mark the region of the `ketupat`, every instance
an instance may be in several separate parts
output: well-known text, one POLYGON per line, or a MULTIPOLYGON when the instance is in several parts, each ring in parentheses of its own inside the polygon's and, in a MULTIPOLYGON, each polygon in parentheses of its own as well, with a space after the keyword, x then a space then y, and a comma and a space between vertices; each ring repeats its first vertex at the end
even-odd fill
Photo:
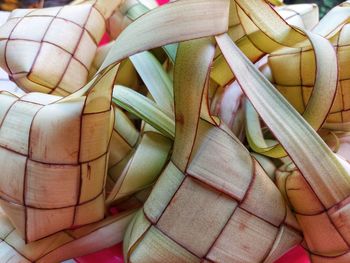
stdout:
MULTIPOLYGON (((236 81, 228 85, 221 86, 215 83, 215 76, 222 77, 229 77, 233 78, 232 72, 226 72, 228 69, 227 62, 218 56, 214 59, 217 61, 213 67, 212 72, 218 72, 218 74, 213 73, 211 74, 212 78, 209 95, 211 103, 212 114, 220 117, 223 122, 230 127, 230 128, 235 134, 239 138, 243 140, 245 138, 244 133, 244 125, 246 121, 244 102, 244 95, 236 81)), ((318 22, 318 9, 316 5, 312 4, 288 5, 280 5, 279 1, 269 1, 275 5, 279 5, 275 9, 280 16, 290 24, 307 29, 314 27, 318 22)), ((260 64, 266 60, 263 59, 258 62, 260 64)), ((231 32, 240 31, 236 29, 231 32)), ((231 16, 235 17, 232 13, 231 16)))
MULTIPOLYGON (((315 76, 316 76, 315 87, 312 98, 306 108, 303 116, 315 129, 319 129, 328 115, 337 87, 336 83, 337 77, 336 57, 332 48, 327 40, 315 33, 312 33, 302 28, 297 28, 288 24, 267 4, 264 1, 244 2, 237 0, 238 16, 241 20, 241 25, 245 30, 246 35, 243 42, 254 46, 256 49, 246 49, 240 40, 236 41, 237 44, 248 57, 250 60, 254 61, 262 55, 268 53, 287 48, 297 50, 301 50, 313 48, 312 52, 315 52, 317 66, 315 76)), ((258 141, 258 136, 250 136, 255 130, 248 130, 248 140, 253 149, 268 156, 279 157, 285 156, 287 154, 278 143, 271 144, 258 141)), ((327 36, 327 32, 333 32, 335 28, 345 22, 343 20, 344 14, 331 23, 324 23, 317 28, 322 29, 327 36)), ((232 73, 228 75, 223 76, 232 76, 232 73)), ((254 123, 258 126, 258 121, 254 123)))
MULTIPOLYGON (((301 118, 290 107, 280 108, 285 103, 282 98, 277 96, 277 100, 280 105, 271 102, 270 108, 275 111, 278 109, 283 109, 283 114, 276 114, 284 117, 288 116, 293 124, 298 126, 299 131, 297 137, 293 133, 292 125, 286 124, 279 128, 277 124, 282 124, 273 116, 269 117, 265 114, 272 112, 267 110, 267 104, 262 104, 263 100, 259 100, 257 94, 261 93, 253 86, 264 86, 266 82, 261 77, 257 78, 264 84, 258 85, 254 82, 248 81, 247 77, 252 77, 249 71, 244 73, 242 70, 245 66, 246 61, 237 65, 237 60, 231 58, 231 68, 240 67, 240 71, 234 71, 239 77, 242 87, 251 88, 252 91, 245 90, 253 101, 254 106, 258 108, 260 112, 264 112, 264 119, 271 127, 286 148, 290 151, 293 158, 298 161, 298 164, 305 173, 307 179, 313 186, 314 191, 316 191, 324 206, 328 207, 337 202, 346 199, 349 193, 349 188, 347 182, 348 174, 344 171, 349 165, 344 162, 339 162, 332 155, 319 138, 301 118), (316 156, 322 156, 327 157, 324 164, 320 167, 314 167, 319 164, 319 160, 316 156), (308 143, 303 139, 303 134, 311 134, 307 137, 312 141, 308 143), (308 145, 311 148, 306 151, 310 154, 306 156, 303 150, 308 145), (301 142, 296 142, 294 138, 300 138, 301 142), (289 132, 285 129, 287 126, 290 130, 289 132), (327 173, 327 177, 322 175, 327 173), (258 93, 252 93, 253 90, 258 93), (329 180, 328 184, 324 183, 329 180)), ((313 255, 312 259, 322 262, 328 262, 332 260, 339 262, 346 262, 348 247, 338 243, 333 242, 332 246, 327 247, 327 243, 324 243, 325 247, 330 251, 332 256, 342 255, 338 257, 329 257, 326 252, 323 258, 319 255, 313 255)), ((221 41, 221 46, 226 52, 228 59, 233 56, 232 47, 230 50, 228 40, 224 38, 217 38, 221 41)), ((128 256, 133 256, 137 261, 137 252, 144 256, 145 251, 139 250, 137 245, 128 256)), ((339 230, 334 229, 330 231, 329 235, 337 235, 338 231, 342 233, 344 237, 346 229, 343 229, 338 223, 339 230)), ((305 223, 305 232, 312 240, 314 232, 307 232, 313 229, 305 223)), ((153 233, 142 237, 148 240, 152 237, 160 237, 154 229, 153 233)), ((140 214, 133 222, 139 224, 144 220, 142 214, 140 214)), ((334 212, 339 209, 338 205, 335 205, 329 212, 334 212)), ((276 92, 269 88, 270 95, 276 92)), ((319 230, 318 227, 317 233, 321 233, 326 229, 319 230)), ((345 213, 346 205, 340 213, 345 213)), ((264 94, 264 99, 266 99, 267 94, 264 94)), ((329 213, 322 210, 323 214, 329 213)), ((323 241, 318 238, 318 243, 323 241)), ((148 258, 153 256, 148 253, 148 258)), ((237 59, 237 51, 234 57, 237 59)), ((266 101, 273 102, 270 99, 266 101)), ((346 224, 347 220, 342 222, 346 224)), ((332 81, 335 77, 331 77, 332 81)), ((333 217, 338 216, 333 214, 333 217)), ((333 220, 338 220, 334 217, 333 220)))
MULTIPOLYGON (((1 168, 4 172, 0 178, 1 182, 1 205, 26 241, 34 241, 61 230, 98 221, 104 217, 104 185, 107 166, 109 143, 113 125, 113 110, 110 106, 96 107, 93 100, 88 96, 62 102, 61 97, 37 93, 30 93, 20 98, 2 92, 1 97, 1 105, 2 113, 0 133, 1 155, 1 168), (52 217, 56 220, 48 220, 52 217)), ((99 84, 112 86, 114 82, 99 84)))
MULTIPOLYGON (((272 25, 272 21, 276 22, 276 18, 270 15, 266 16, 266 9, 270 14, 272 10, 270 5, 264 1, 257 1, 247 2, 230 0, 230 12, 229 29, 228 33, 231 37, 250 59, 255 62, 267 53, 270 53, 278 48, 278 46, 272 42, 268 41, 268 35, 271 36, 271 33, 266 25, 272 25), (261 13, 260 16, 254 12, 252 12, 252 8, 260 9, 261 13), (264 33, 260 30, 262 25, 266 27, 263 29, 264 33), (250 17, 251 14, 256 17, 250 17)), ((234 77, 221 53, 219 49, 218 49, 215 57, 214 68, 211 73, 211 79, 221 86, 226 85, 232 81, 234 77)), ((297 18, 298 26, 301 26, 300 21, 307 28, 311 28, 318 20, 318 9, 316 5, 306 5, 302 10, 298 10, 299 16, 298 20, 297 18)), ((275 11, 282 10, 281 14, 286 20, 289 16, 289 13, 283 11, 283 9, 294 10, 293 6, 289 7, 282 6, 275 11)), ((288 36, 289 43, 294 44, 298 43, 301 39, 296 34, 294 42, 292 36, 288 36)), ((285 24, 282 28, 287 24, 280 16, 279 20, 285 24)), ((279 32, 282 29, 280 29, 275 32, 279 32)), ((273 34, 271 39, 274 39, 273 34)))
POLYGON ((117 206, 118 215, 109 215, 101 221, 74 229, 59 232, 34 242, 25 243, 23 239, 6 214, 1 209, 0 214, 0 228, 1 232, 0 257, 1 262, 6 262, 10 260, 15 263, 27 263, 31 262, 50 263, 57 263, 66 260, 95 252, 99 250, 104 249, 122 241, 124 235, 125 229, 137 210, 142 204, 139 197, 132 197, 117 206))
POLYGON ((206 120, 199 117, 202 89, 205 84, 206 70, 196 73, 194 64, 205 70, 205 61, 210 63, 215 50, 210 40, 204 39, 180 44, 175 67, 175 103, 177 132, 175 136, 174 150, 171 161, 159 179, 144 207, 131 224, 124 240, 125 248, 125 256, 128 262, 160 262, 168 260, 172 262, 198 262, 205 260, 216 262, 237 262, 244 260, 251 262, 265 261, 271 263, 289 248, 301 241, 297 231, 292 227, 293 221, 280 194, 256 161, 252 160, 247 151, 223 124, 219 125, 212 120, 206 120), (258 199, 265 204, 259 208, 255 207, 254 202, 258 199), (192 69, 190 78, 185 76, 192 69), (269 202, 274 203, 274 207, 268 205, 269 202), (215 151, 215 158, 211 153, 215 151))
POLYGON ((349 248, 347 244, 348 236, 348 205, 348 200, 350 193, 349 163, 333 154, 329 148, 316 133, 295 110, 283 98, 274 88, 240 52, 227 36, 222 36, 217 39, 232 69, 246 94, 265 122, 274 133, 278 139, 286 149, 300 171, 299 176, 293 176, 286 187, 286 191, 292 195, 289 200, 297 210, 299 221, 311 252, 311 259, 315 262, 347 262, 349 258, 349 248))
POLYGON ((292 162, 279 168, 276 173, 276 182, 281 192, 284 193, 286 200, 288 200, 295 214, 304 234, 306 243, 304 247, 308 252, 312 262, 347 262, 349 259, 349 248, 347 235, 345 229, 349 219, 347 215, 346 201, 340 203, 330 208, 326 208, 297 168, 292 162))
MULTIPOLYGON (((225 56, 243 89, 262 118, 285 148, 301 172, 287 166, 283 167, 285 172, 279 172, 277 177, 282 191, 286 193, 290 202, 295 209, 307 243, 311 258, 313 262, 349 262, 348 233, 347 229, 349 222, 347 202, 350 193, 349 180, 349 164, 331 153, 329 149, 315 133, 276 92, 248 61, 242 57, 239 63, 240 54, 227 37, 220 37, 219 44, 223 49, 225 56), (247 68, 243 72, 242 68, 247 68)), ((332 29, 338 22, 340 26, 346 21, 347 11, 326 26, 326 29, 332 29)))
MULTIPOLYGON (((289 203, 302 227, 305 236, 306 244, 304 246, 313 262, 347 262, 349 259, 349 255, 346 235, 343 230, 338 230, 337 218, 344 220, 345 225, 348 221, 345 205, 340 205, 341 209, 336 206, 330 209, 326 209, 308 183, 293 162, 289 161, 277 170, 275 179, 277 185, 289 203), (340 210, 335 213, 339 215, 335 216, 331 214, 338 209, 340 210), (318 227, 315 230, 316 223, 318 227)), ((349 141, 349 133, 338 131, 331 131, 323 130, 322 135, 331 149, 335 152, 340 159, 344 159, 342 162, 350 160, 349 141)))
MULTIPOLYGON (((301 167, 302 173, 292 168, 283 167, 285 172, 278 172, 279 184, 285 193, 286 192, 291 203, 296 211, 298 218, 306 238, 312 260, 316 262, 348 262, 348 252, 347 237, 345 227, 348 222, 346 215, 346 201, 341 201, 342 199, 346 198, 347 185, 346 180, 347 175, 341 176, 345 172, 335 170, 332 174, 326 174, 327 169, 323 167, 312 173, 305 171, 305 167, 301 167), (328 195, 334 196, 338 201, 332 201, 333 205, 328 204, 324 197, 328 195), (328 182, 326 187, 322 185, 322 180, 329 180, 334 182, 328 182), (336 204, 340 200, 340 204, 336 204)), ((346 13, 347 4, 344 4, 344 11, 340 17, 338 13, 338 20, 332 20, 336 23, 330 23, 326 24, 326 29, 338 30, 337 21, 341 26, 346 20, 346 13), (333 24, 337 25, 332 29, 333 24)), ((306 153, 302 154, 303 150, 300 149, 299 155, 292 152, 291 157, 299 162, 298 166, 308 161, 299 159, 305 158, 306 153)), ((277 131, 277 126, 272 129, 277 138, 284 142, 280 138, 283 133, 281 130, 277 131)), ((310 158, 320 153, 313 147, 313 151, 307 151, 310 158)), ((277 75, 277 70, 281 70, 281 65, 287 61, 285 59, 283 63, 276 67, 276 78, 284 76, 281 74, 277 75)), ((291 145, 284 145, 290 154, 291 149, 291 145)), ((301 75, 297 73, 289 76, 298 78, 301 75)), ((289 135, 291 140, 296 135, 289 135)), ((346 162, 342 161, 342 165, 347 166, 346 162)), ((310 147, 307 142, 303 146, 310 147)), ((339 56, 341 60, 347 57, 339 56)), ((339 130, 345 126, 339 125, 339 130)), ((246 83, 242 80, 243 87, 246 83)), ((267 117, 263 117, 266 123, 267 117)), ((324 152, 323 157, 328 156, 324 152)), ((332 162, 336 163, 333 157, 332 162)), ((328 21, 326 17, 323 21, 328 21)), ((271 60, 275 58, 272 55, 271 60)), ((301 140, 302 137, 296 137, 301 140)), ((314 162, 317 162, 315 158, 314 162)))
MULTIPOLYGON (((350 122, 349 112, 350 108, 349 97, 349 80, 348 66, 349 56, 348 45, 350 41, 349 33, 350 27, 346 21, 350 14, 350 2, 346 2, 336 7, 329 12, 312 31, 323 36, 328 38, 335 47, 337 52, 339 70, 338 91, 331 109, 326 121, 326 125, 336 130, 341 129, 349 130, 347 122, 350 122), (339 24, 335 23, 339 20, 339 24)), ((271 69, 273 83, 276 87, 291 103, 300 113, 304 112, 315 84, 315 77, 316 67, 315 58, 310 49, 297 50, 289 49, 283 49, 269 55, 269 65, 271 69), (281 73, 286 71, 286 75, 281 73)))
POLYGON ((121 1, 101 0, 78 5, 40 9, 19 9, 12 12, 8 21, 0 29, 0 42, 1 66, 19 86, 27 91, 35 91, 64 96, 71 94, 85 85, 88 79, 90 68, 99 42, 105 31, 105 21, 119 5, 121 1), (17 58, 20 53, 20 59, 17 58))
MULTIPOLYGON (((12 155, 2 148, 2 159, 10 158, 12 162, 3 162, 4 170, 12 169, 14 165, 19 166, 1 177, 2 200, 3 206, 23 238, 28 241, 33 241, 74 225, 82 225, 100 220, 104 217, 104 186, 110 135, 113 122, 113 110, 98 114, 102 118, 100 123, 101 131, 95 132, 85 125, 90 122, 90 127, 98 125, 91 119, 95 118, 93 113, 82 119, 88 121, 82 121, 80 117, 84 104, 84 99, 78 100, 73 103, 51 105, 62 98, 55 96, 43 96, 39 94, 28 94, 18 98, 5 93, 1 96, 10 103, 3 103, 2 134, 2 146, 14 151, 12 155), (45 149, 40 152, 40 147, 49 142, 44 140, 51 136, 59 138, 63 142, 66 128, 70 130, 70 147, 65 146, 59 142, 54 146, 54 137, 51 143, 56 149, 52 151, 45 149), (79 137, 84 128, 89 141, 97 139, 90 150, 86 149, 80 153, 80 148, 89 147, 88 143, 80 146, 79 137), (98 158, 91 162, 86 162, 84 155, 93 153, 95 151, 100 152, 93 158, 98 158), (55 192, 52 188, 59 177, 62 184, 55 192), (45 115, 52 108, 53 112, 62 111, 54 117, 45 115), (77 213, 81 213, 81 219, 69 219, 77 213), (45 126, 51 122, 56 131, 52 131, 45 126), (9 137, 10 130, 16 127, 17 133, 9 137), (45 119, 44 126, 40 128, 40 117, 45 119), (50 179, 45 177, 50 170, 54 176, 50 179), (93 175, 92 185, 86 179, 93 175), (51 199, 46 196, 46 191, 51 191, 51 199), (57 220, 44 220, 57 215, 57 220), (27 180, 27 173, 35 175, 27 180), (73 208, 80 203, 85 204, 79 208, 73 208), (12 138, 15 142, 7 142, 12 138), (94 212, 89 211, 94 206, 94 212), (55 127, 60 124, 61 129, 55 127), (66 106, 70 109, 65 112, 66 106), (84 206, 86 211, 82 212, 84 206), (63 199, 60 195, 66 196, 63 199)), ((63 8, 53 8, 49 9, 37 10, 40 20, 40 12, 57 12, 63 8)), ((91 4, 84 7, 78 7, 79 10, 91 10, 91 4)), ((79 14, 72 15, 73 20, 79 18, 79 14)), ((32 54, 27 49, 26 54, 32 54)))
MULTIPOLYGON (((159 179, 144 207, 130 225, 124 241, 126 259, 131 262, 195 262, 207 259, 214 261, 230 262, 244 258, 249 261, 272 261, 301 240, 291 225, 294 225, 290 215, 285 217, 288 210, 281 195, 256 162, 252 160, 248 153, 244 148, 223 125, 217 126, 206 109, 202 109, 202 119, 199 118, 202 94, 210 64, 214 56, 215 48, 210 40, 205 39, 180 44, 175 67, 174 81, 176 120, 177 125, 174 149, 171 161, 159 179), (267 205, 257 209, 254 204, 254 198, 274 203, 273 209, 267 205), (239 222, 247 220, 251 219, 243 227, 239 229, 239 222), (257 174, 255 180, 250 184, 253 174, 257 174), (240 250, 242 243, 246 249, 240 250), (260 240, 255 245, 252 241, 260 240), (249 246, 249 253, 245 252, 249 246), (215 157, 210 153, 215 152, 215 157), (209 221, 211 226, 208 230, 209 221)), ((141 20, 136 20, 128 29, 141 27, 141 20)))

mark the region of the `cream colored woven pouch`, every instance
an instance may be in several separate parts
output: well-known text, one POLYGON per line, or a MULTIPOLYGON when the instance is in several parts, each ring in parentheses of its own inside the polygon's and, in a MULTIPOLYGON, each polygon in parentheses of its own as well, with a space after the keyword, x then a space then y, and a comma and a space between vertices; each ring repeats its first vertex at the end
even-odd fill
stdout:
POLYGON ((41 9, 19 9, 12 12, 7 22, 0 29, 0 66, 5 69, 10 76, 19 86, 27 91, 35 91, 65 96, 74 92, 84 86, 88 80, 89 71, 99 43, 105 31, 106 20, 119 5, 121 1, 111 1, 99 0, 97 1, 90 1, 83 4, 41 9))
MULTIPOLYGON (((114 112, 110 105, 110 99, 94 98, 94 91, 88 96, 78 95, 63 101, 57 96, 31 93, 18 97, 3 92, 1 96, 0 151, 2 173, 0 179, 0 188, 1 205, 25 241, 34 241, 61 230, 98 221, 104 217, 104 188, 108 157, 109 144, 114 120, 113 116, 114 112)), ((29 33, 18 25, 25 20, 34 21, 49 20, 53 23, 46 23, 43 34, 39 34, 41 38, 41 42, 26 40, 13 40, 13 44, 20 43, 14 50, 16 56, 23 53, 23 57, 34 53, 27 50, 18 53, 27 43, 38 45, 38 59, 41 51, 45 50, 46 44, 54 48, 58 47, 42 41, 49 31, 53 29, 53 38, 60 28, 50 27, 56 23, 64 23, 71 29, 82 21, 91 27, 98 26, 91 19, 99 17, 102 22, 101 14, 97 11, 98 1, 93 5, 87 5, 37 10, 21 10, 13 13, 12 17, 7 24, 1 28, 6 29, 12 22, 11 32, 29 33), (86 15, 77 16, 74 11, 83 10, 86 15), (66 16, 72 16, 73 22, 66 22, 66 16)), ((107 74, 109 82, 104 79, 93 84, 96 89, 102 85, 107 93, 106 97, 110 97, 116 70, 107 74)), ((50 60, 44 56, 44 68, 65 64, 58 58, 53 57, 50 50, 50 60)), ((52 79, 54 71, 48 71, 46 76, 40 69, 40 77, 52 79)), ((85 29, 80 28, 81 36, 85 35, 91 40, 93 36, 85 29)), ((4 41, 7 52, 12 40, 4 41)), ((74 59, 71 54, 69 61, 73 63, 74 59)), ((24 22, 24 28, 28 28, 28 24, 24 22)), ((5 62, 9 65, 9 59, 5 58, 5 62)), ((72 39, 65 39, 70 44, 72 39)), ((42 32, 35 27, 36 32, 42 32)))
MULTIPOLYGON (((241 52, 234 44, 226 34, 216 37, 217 42, 242 88, 252 104, 266 124, 285 148, 293 161, 300 171, 296 171, 293 167, 284 167, 284 171, 290 175, 283 183, 283 177, 279 184, 286 193, 297 214, 297 218, 303 231, 307 243, 312 253, 312 261, 317 262, 349 262, 349 233, 348 229, 349 219, 349 206, 350 182, 349 177, 350 165, 345 160, 334 154, 313 129, 282 96, 273 86, 241 52)), ((327 77, 327 72, 323 75, 330 79, 329 86, 334 85, 337 75, 330 71, 327 77)), ((334 51, 328 63, 333 63, 332 68, 336 68, 336 55, 334 51)), ((329 42, 324 42, 325 46, 333 49, 329 42)), ((319 44, 321 44, 322 38, 319 38, 319 44)))
POLYGON ((301 240, 296 224, 281 195, 260 166, 226 126, 211 118, 201 99, 209 67, 214 55, 215 47, 210 40, 204 39, 180 44, 176 61, 174 83, 176 118, 176 132, 174 149, 171 161, 157 182, 143 209, 134 219, 130 225, 124 241, 126 262, 273 262, 282 254, 301 240), (188 76, 189 68, 199 67, 197 75, 188 76), (202 118, 199 118, 199 108, 202 103, 202 118))
POLYGON ((92 253, 111 246, 122 241, 125 230, 128 224, 137 210, 141 203, 134 200, 127 200, 122 204, 120 208, 127 207, 126 211, 120 210, 117 215, 110 215, 101 221, 74 229, 62 231, 33 242, 25 243, 18 231, 3 212, 0 213, 0 262, 23 263, 35 262, 46 263, 58 263, 62 261, 92 253))
MULTIPOLYGON (((175 67, 174 86, 176 117, 176 130, 174 150, 171 160, 156 184, 142 211, 138 213, 129 227, 124 241, 126 261, 131 262, 273 262, 283 253, 301 240, 297 227, 280 193, 259 165, 228 129, 210 116, 206 99, 201 99, 215 51, 215 47, 211 40, 203 39, 180 44, 175 67)), ((141 28, 142 18, 151 17, 152 11, 134 22, 128 29, 141 28)))
MULTIPOLYGON (((307 104, 312 93, 315 82, 316 63, 314 54, 311 47, 302 49, 286 49, 278 51, 269 55, 269 65, 271 69, 273 83, 276 87, 300 113, 304 112, 307 104), (287 74, 278 74, 283 71, 287 74)), ((332 33, 324 30, 326 24, 331 24, 336 15, 339 19, 345 15, 350 16, 350 2, 348 1, 335 8, 321 20, 320 24, 315 27, 312 32, 319 34, 329 39, 337 51, 339 72, 338 89, 334 102, 327 119, 326 122, 330 123, 330 127, 339 127, 343 128, 345 125, 335 125, 341 123, 346 124, 348 130, 350 119, 350 103, 349 99, 350 89, 350 73, 348 64, 350 59, 350 27, 345 17, 343 24, 339 27, 335 27, 332 33)))
MULTIPOLYGON (((1 205, 26 241, 33 241, 63 229, 69 228, 97 221, 104 217, 104 186, 107 164, 108 150, 113 124, 113 110, 109 105, 102 109, 90 105, 89 96, 81 97, 61 102, 61 97, 36 93, 31 93, 19 98, 6 93, 1 93, 0 98, 1 119, 0 134, 0 155, 1 161, 0 191, 1 205)), ((113 83, 100 83, 100 85, 109 85, 110 90, 113 83)))
MULTIPOLYGON (((289 202, 305 236, 306 248, 312 261, 318 263, 345 263, 350 261, 350 252, 349 233, 347 229, 347 225, 349 221, 349 213, 348 198, 330 207, 326 207, 310 185, 297 168, 292 164, 286 164, 277 171, 276 176, 276 181, 281 191, 289 202)), ((345 160, 341 160, 345 167, 349 167, 345 160)))

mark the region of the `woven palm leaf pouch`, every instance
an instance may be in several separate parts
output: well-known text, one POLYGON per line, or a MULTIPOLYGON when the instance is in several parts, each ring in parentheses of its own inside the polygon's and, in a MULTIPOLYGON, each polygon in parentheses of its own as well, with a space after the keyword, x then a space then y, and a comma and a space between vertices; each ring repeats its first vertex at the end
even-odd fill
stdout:
MULTIPOLYGON (((298 112, 294 109, 262 74, 247 59, 234 44, 226 34, 215 38, 243 90, 260 116, 286 150, 293 161, 293 165, 287 165, 281 168, 277 175, 278 184, 293 207, 302 230, 310 253, 310 257, 313 262, 349 262, 349 247, 348 243, 349 237, 349 208, 350 183, 349 174, 349 163, 335 154, 298 112)), ((331 61, 336 62, 336 57, 331 61)))
MULTIPOLYGON (((175 113, 176 125, 175 142, 171 161, 162 173, 144 207, 132 221, 124 239, 125 257, 127 262, 272 262, 287 250, 301 241, 297 225, 278 190, 260 166, 228 128, 210 115, 206 97, 202 98, 208 83, 209 70, 215 54, 214 39, 200 39, 181 43, 176 58, 174 76, 175 113)), ((216 24, 216 33, 220 28, 218 24, 227 10, 227 1, 209 1, 215 5, 205 16, 211 15, 210 24, 216 24)), ((155 12, 151 11, 131 24, 124 32, 138 31, 147 19, 152 20, 155 12)), ((183 3, 179 1, 157 11, 165 18, 167 26, 168 9, 179 7, 183 3)), ((185 1, 189 3, 197 3, 196 10, 200 13, 204 13, 205 1, 185 1)), ((186 26, 186 19, 182 18, 177 24, 178 29, 186 26)))
MULTIPOLYGON (((26 241, 33 241, 63 229, 86 224, 102 219, 104 215, 104 186, 107 164, 109 143, 113 126, 113 110, 108 103, 94 103, 97 99, 91 99, 92 95, 63 100, 61 97, 37 93, 29 93, 19 98, 5 92, 1 96, 0 156, 2 161, 0 165, 2 172, 0 178, 1 196, 1 205, 11 220, 20 232, 26 241)), ((107 85, 111 89, 113 82, 100 84, 107 85)))
POLYGON ((6 22, 0 29, 0 48, 1 66, 19 86, 27 91, 35 91, 57 95, 66 96, 80 89, 87 83, 91 66, 99 43, 106 29, 106 21, 122 1, 100 0, 85 2, 81 4, 39 9, 18 9, 13 11, 6 22))
MULTIPOLYGON (((347 21, 350 14, 350 2, 347 1, 332 9, 311 31, 328 39, 332 44, 337 53, 339 72, 338 86, 334 101, 326 120, 325 127, 337 130, 349 130, 350 115, 349 90, 350 80, 349 82, 350 75, 348 67, 349 61, 350 26, 347 21)), ((287 48, 276 51, 269 55, 269 65, 271 69, 272 76, 272 81, 276 87, 300 113, 304 112, 314 89, 316 77, 315 74, 319 66, 313 52, 312 47, 300 49, 287 48), (289 72, 285 74, 281 74, 281 72, 289 72)))
MULTIPOLYGON (((114 110, 111 106, 110 97, 116 70, 107 73, 108 78, 99 78, 86 88, 63 100, 58 96, 39 93, 29 93, 19 97, 5 92, 1 92, 1 122, 0 126, 1 164, 0 194, 2 207, 22 237, 27 242, 37 240, 62 230, 87 224, 103 219, 105 203, 104 188, 108 163, 109 146, 114 120, 114 110), (95 97, 94 90, 102 85, 106 96, 95 97)), ((55 70, 64 64, 62 59, 64 56, 62 48, 65 44, 71 45, 71 39, 60 36, 62 23, 67 26, 62 29, 69 37, 73 35, 66 32, 79 28, 77 24, 83 23, 78 34, 73 34, 77 38, 75 51, 83 52, 87 48, 84 44, 83 35, 91 42, 94 36, 85 26, 90 25, 97 38, 102 34, 103 18, 101 14, 107 10, 99 1, 92 4, 33 10, 18 10, 14 12, 7 23, 2 27, 3 33, 9 29, 8 39, 1 41, 4 46, 4 59, 5 69, 24 71, 19 80, 29 81, 28 69, 34 69, 45 49, 48 53, 42 57, 39 79, 55 80, 55 70), (59 43, 48 39, 50 30, 59 43), (35 45, 37 52, 32 52, 30 45, 35 45), (10 45, 15 45, 11 56, 10 45), (22 60, 13 60, 22 54, 22 60), (20 34, 13 38, 15 32, 20 34), (32 30, 28 30, 32 24, 32 30)), ((70 54, 67 62, 75 64, 74 54, 70 54)), ((79 79, 81 74, 74 72, 74 78, 79 79)), ((86 79, 78 85, 73 90, 85 83, 86 79)), ((16 76, 9 73, 16 80, 16 76)), ((65 74, 69 68, 68 63, 65 74)))

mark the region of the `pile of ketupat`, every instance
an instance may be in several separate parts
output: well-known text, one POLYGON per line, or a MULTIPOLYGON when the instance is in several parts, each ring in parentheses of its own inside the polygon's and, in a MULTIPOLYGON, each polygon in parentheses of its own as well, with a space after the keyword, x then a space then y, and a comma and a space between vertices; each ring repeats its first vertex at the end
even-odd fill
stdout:
POLYGON ((319 22, 317 6, 310 4, 288 6, 279 1, 249 0, 181 0, 159 7, 152 1, 120 0, 78 1, 68 6, 40 9, 19 9, 12 12, 7 21, 0 29, 0 65, 18 87, 14 88, 10 80, 2 82, 0 100, 0 203, 2 210, 0 220, 0 262, 56 262, 94 252, 123 241, 125 262, 273 262, 299 243, 308 251, 312 262, 350 262, 350 256, 350 163, 349 135, 350 127, 350 71, 347 65, 350 60, 350 1, 334 8, 319 22), (101 47, 97 46, 106 30, 115 41, 101 47))

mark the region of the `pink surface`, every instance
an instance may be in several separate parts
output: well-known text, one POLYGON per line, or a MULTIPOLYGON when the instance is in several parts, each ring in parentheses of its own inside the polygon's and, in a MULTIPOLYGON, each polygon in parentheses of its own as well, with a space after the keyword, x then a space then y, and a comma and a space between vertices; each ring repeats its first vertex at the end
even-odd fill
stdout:
POLYGON ((105 45, 106 44, 110 42, 111 41, 110 38, 107 33, 105 33, 102 38, 99 44, 99 46, 105 45))
POLYGON ((158 4, 161 5, 169 2, 169 0, 157 0, 158 4))
MULTIPOLYGON (((75 260, 79 263, 124 263, 123 259, 122 248, 122 243, 112 247, 90 255, 78 258, 75 260)), ((288 252, 282 257, 274 263, 310 263, 306 252, 302 247, 298 246, 288 252)))
POLYGON ((123 256, 122 245, 120 242, 120 244, 113 246, 113 247, 102 250, 93 254, 82 257, 75 259, 78 263, 124 263, 123 256))
POLYGON ((306 252, 301 246, 297 246, 297 247, 293 249, 288 252, 278 260, 274 263, 310 263, 310 261, 306 252))

